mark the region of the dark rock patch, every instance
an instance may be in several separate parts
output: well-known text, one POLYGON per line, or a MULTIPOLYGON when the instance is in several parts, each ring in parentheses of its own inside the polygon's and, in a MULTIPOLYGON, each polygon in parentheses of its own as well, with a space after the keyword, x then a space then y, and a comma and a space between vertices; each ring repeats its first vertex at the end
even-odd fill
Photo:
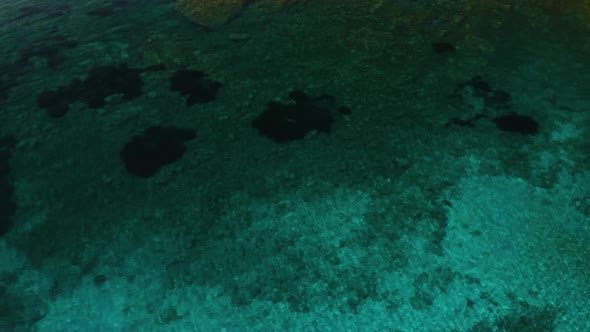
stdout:
POLYGON ((475 97, 482 98, 485 106, 486 107, 498 109, 506 109, 510 108, 510 100, 511 98, 510 93, 502 90, 496 90, 492 89, 489 83, 483 80, 482 76, 475 76, 469 80, 459 84, 458 87, 461 89, 470 89, 469 93, 472 93, 475 97))
POLYGON ((455 47, 452 44, 448 42, 436 42, 432 44, 432 49, 434 53, 439 54, 450 53, 455 51, 455 47))
POLYGON ((324 95, 316 97, 310 97, 305 92, 296 90, 290 93, 289 97, 295 103, 285 104, 274 102, 268 103, 266 110, 255 119, 252 123, 253 127, 257 129, 259 133, 279 143, 292 141, 302 139, 307 134, 313 131, 329 133, 335 120, 332 114, 334 109, 345 114, 350 113, 350 109, 343 107, 337 108, 334 96, 324 95))
POLYGON ((549 305, 537 307, 521 300, 513 300, 513 303, 506 314, 496 316, 491 320, 487 320, 481 321, 468 330, 468 332, 492 332, 496 331, 509 332, 552 332, 557 330, 558 320, 564 315, 561 309, 549 305))
POLYGON ((143 81, 140 76, 141 70, 129 68, 124 64, 119 66, 108 66, 91 69, 88 76, 81 84, 83 88, 80 95, 81 99, 85 101, 90 108, 99 108, 104 107, 107 97, 114 94, 122 94, 124 100, 130 100, 140 96, 142 92, 143 81))
POLYGON ((59 17, 66 15, 71 11, 71 7, 67 5, 59 4, 42 4, 38 5, 29 5, 18 8, 18 14, 11 19, 4 21, 0 22, 0 27, 17 22, 19 25, 30 26, 38 20, 51 19, 59 17))
POLYGON ((101 7, 91 10, 86 13, 86 15, 92 16, 96 16, 105 17, 113 16, 115 13, 116 12, 114 8, 106 6, 107 7, 101 7))
POLYGON ((136 177, 148 178, 154 175, 163 167, 173 163, 180 159, 187 149, 184 142, 194 139, 196 135, 194 131, 190 129, 171 127, 153 126, 146 129, 142 134, 134 136, 128 143, 126 143, 121 151, 120 156, 123 161, 128 172, 136 177))
POLYGON ((39 5, 30 5, 24 6, 19 8, 19 15, 14 20, 19 20, 36 16, 47 17, 51 18, 63 16, 69 13, 71 9, 70 6, 61 4, 52 5, 48 4, 43 4, 39 5))
POLYGON ((478 120, 482 119, 487 118, 487 115, 483 114, 477 114, 472 117, 467 119, 454 118, 450 119, 447 125, 456 125, 461 127, 465 127, 474 128, 476 125, 478 120))
POLYGON ((180 92, 182 95, 187 96, 186 105, 188 107, 198 103, 207 103, 215 100, 217 96, 218 91, 222 85, 219 82, 208 79, 206 74, 204 72, 195 70, 181 69, 174 73, 170 80, 172 90, 180 92))
POLYGON ((16 85, 16 83, 15 79, 7 78, 0 76, 0 103, 1 103, 5 102, 8 98, 10 94, 12 87, 16 85))
POLYGON ((89 73, 85 80, 74 79, 68 85, 60 87, 56 90, 46 90, 39 95, 37 99, 37 104, 48 111, 49 115, 53 117, 60 117, 66 114, 69 109, 69 104, 75 101, 84 101, 89 107, 94 109, 103 107, 106 103, 106 98, 115 94, 122 94, 123 100, 130 100, 141 96, 142 92, 143 81, 140 74, 147 71, 163 70, 165 66, 161 65, 152 66, 145 68, 130 68, 123 64, 116 66, 104 66, 93 68, 89 73))
POLYGON ((16 83, 18 77, 33 71, 34 67, 30 60, 33 57, 39 57, 45 59, 48 68, 53 69, 57 69, 63 64, 66 59, 63 53, 63 49, 71 49, 78 46, 78 41, 67 39, 66 37, 58 35, 36 39, 30 45, 19 50, 18 53, 19 57, 15 62, 7 64, 0 64, 0 103, 7 100, 11 89, 16 83))
POLYGON ((13 199, 14 188, 9 177, 10 169, 10 165, 11 151, 16 143, 15 138, 10 136, 2 136, 0 139, 0 236, 3 236, 11 230, 13 226, 12 216, 16 210, 16 205, 13 199))
POLYGON ((112 16, 128 5, 128 0, 115 0, 108 3, 104 4, 100 7, 91 10, 85 13, 86 15, 93 16, 105 17, 112 16))
POLYGON ((509 132, 517 134, 528 135, 536 135, 539 131, 539 125, 532 117, 520 115, 515 113, 510 113, 510 114, 499 116, 494 118, 493 121, 496 125, 498 129, 509 132))
POLYGON ((20 56, 16 63, 22 65, 29 62, 30 57, 41 57, 46 59, 47 66, 54 69, 63 64, 65 60, 62 50, 76 48, 79 44, 77 41, 68 39, 62 36, 55 36, 51 37, 39 39, 33 42, 33 44, 20 50, 20 56))
POLYGON ((83 88, 81 87, 82 81, 78 80, 73 80, 69 85, 60 87, 56 90, 44 90, 37 98, 37 102, 38 106, 47 110, 48 114, 52 117, 60 117, 66 114, 69 109, 69 104, 79 99, 83 88))
POLYGON ((458 85, 462 92, 470 98, 479 99, 483 105, 483 109, 478 108, 478 113, 474 114, 467 118, 451 118, 446 125, 455 125, 463 127, 476 127, 478 121, 482 119, 491 119, 498 129, 508 132, 525 135, 536 135, 539 131, 539 125, 537 121, 531 117, 511 112, 507 114, 497 115, 501 110, 510 109, 511 94, 505 91, 493 89, 488 82, 484 81, 481 76, 474 76, 473 78, 458 85))
POLYGON ((0 77, 2 77, 6 80, 15 80, 19 76, 27 73, 31 71, 33 67, 30 63, 21 61, 16 62, 11 64, 6 64, 0 65, 0 77))
POLYGON ((338 106, 338 112, 345 115, 349 115, 353 112, 352 111, 349 107, 344 106, 340 106, 339 108, 338 106))

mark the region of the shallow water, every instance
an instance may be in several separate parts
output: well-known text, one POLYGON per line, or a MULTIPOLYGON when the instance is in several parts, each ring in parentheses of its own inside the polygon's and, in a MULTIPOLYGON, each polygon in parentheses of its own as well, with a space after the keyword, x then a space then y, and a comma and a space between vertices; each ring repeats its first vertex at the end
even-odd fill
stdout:
POLYGON ((277 0, 227 1, 222 7, 199 1, 20 1, 0 6, 0 331, 590 331, 590 137, 590 2, 522 1, 517 6, 503 1, 281 1, 277 0))

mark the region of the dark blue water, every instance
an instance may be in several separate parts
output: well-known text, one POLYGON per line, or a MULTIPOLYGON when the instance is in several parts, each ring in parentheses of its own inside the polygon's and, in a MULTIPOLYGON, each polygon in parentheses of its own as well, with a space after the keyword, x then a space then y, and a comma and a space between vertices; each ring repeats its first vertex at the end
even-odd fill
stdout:
POLYGON ((22 1, 0 4, 0 331, 590 331, 590 4, 543 1, 514 4, 502 1, 210 1, 22 1))

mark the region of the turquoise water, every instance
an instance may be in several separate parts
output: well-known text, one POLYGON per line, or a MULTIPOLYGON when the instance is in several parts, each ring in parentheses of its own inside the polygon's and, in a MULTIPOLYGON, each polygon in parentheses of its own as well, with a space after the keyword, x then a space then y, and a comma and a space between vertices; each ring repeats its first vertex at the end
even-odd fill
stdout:
POLYGON ((590 20, 567 11, 544 11, 498 5, 475 6, 444 2, 351 1, 354 5, 328 5, 309 1, 276 7, 259 0, 205 22, 178 9, 173 1, 44 1, 19 1, 0 6, 0 331, 590 331, 590 20))

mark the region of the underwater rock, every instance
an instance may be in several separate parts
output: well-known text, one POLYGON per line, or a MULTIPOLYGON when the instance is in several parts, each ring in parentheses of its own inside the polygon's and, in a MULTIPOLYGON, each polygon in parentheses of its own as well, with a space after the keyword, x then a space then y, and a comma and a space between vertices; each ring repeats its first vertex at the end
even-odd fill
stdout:
POLYGON ((69 109, 69 104, 75 101, 84 101, 89 107, 94 109, 104 107, 107 97, 116 94, 122 94, 124 100, 130 100, 135 98, 141 96, 142 92, 143 81, 140 74, 147 71, 154 71, 166 69, 163 65, 157 65, 144 68, 130 68, 124 64, 116 66, 111 65, 96 67, 91 69, 86 79, 82 81, 78 79, 74 79, 67 85, 59 87, 57 90, 45 90, 38 96, 37 101, 38 106, 47 110, 50 116, 55 117, 60 117, 66 114, 69 109))
POLYGON ((494 118, 493 121, 496 125, 498 129, 509 132, 517 134, 528 135, 534 135, 538 133, 539 129, 539 125, 532 117, 528 116, 521 115, 514 113, 504 115, 500 116, 494 118))
POLYGON ((441 54, 453 52, 455 51, 455 48, 451 43, 447 42, 436 42, 432 44, 433 53, 434 52, 437 54, 441 54))
POLYGON ((323 95, 316 97, 311 97, 302 91, 297 90, 290 93, 289 98, 294 101, 294 104, 283 104, 275 102, 269 102, 265 111, 261 114, 252 122, 252 126, 257 129, 259 133, 267 137, 276 142, 282 143, 302 139, 309 133, 313 131, 329 133, 335 120, 332 114, 333 110, 343 114, 350 114, 350 109, 346 107, 336 107, 335 99, 333 96, 323 95))
POLYGON ((112 16, 115 14, 115 9, 112 7, 106 6, 104 7, 100 7, 86 12, 86 15, 93 16, 107 17, 112 16))
POLYGON ((35 66, 29 59, 33 57, 44 58, 49 69, 57 69, 63 64, 66 59, 62 51, 65 49, 71 49, 78 46, 78 42, 67 38, 63 36, 58 35, 40 38, 35 40, 29 45, 23 48, 18 51, 19 57, 15 62, 8 64, 0 64, 0 103, 4 102, 8 99, 11 89, 16 83, 19 76, 26 74, 34 70, 35 66))
POLYGON ((19 8, 19 15, 14 20, 19 20, 36 16, 46 17, 53 18, 63 16, 69 13, 71 10, 70 6, 66 5, 58 4, 53 4, 50 2, 47 4, 29 5, 19 8))
POLYGON ((107 17, 114 15, 124 7, 128 6, 128 0, 113 0, 113 1, 105 3, 101 6, 86 12, 86 15, 93 16, 107 17))
POLYGON ((69 85, 60 87, 56 90, 44 90, 37 98, 37 103, 39 107, 46 109, 49 115, 56 118, 65 115, 69 109, 69 104, 79 99, 79 97, 82 93, 81 88, 82 81, 78 80, 73 80, 69 85))
POLYGON ((457 92, 463 100, 463 102, 477 114, 484 114, 487 116, 495 113, 499 110, 510 108, 511 96, 507 91, 492 89, 489 83, 480 76, 475 76, 470 79, 457 85, 458 88, 457 92))
POLYGON ((142 134, 134 136, 128 143, 126 143, 121 151, 120 156, 128 172, 133 175, 144 178, 148 178, 154 175, 163 167, 173 163, 180 159, 187 149, 184 142, 194 139, 196 135, 194 131, 190 129, 171 127, 153 126, 146 129, 142 134))
POLYGON ((105 99, 109 96, 115 94, 122 94, 124 100, 130 100, 140 96, 142 92, 143 81, 140 76, 141 70, 133 69, 129 68, 125 65, 107 66, 94 68, 89 72, 88 76, 82 83, 83 88, 81 92, 80 98, 87 103, 90 108, 102 108, 106 103, 105 99))
POLYGON ((501 109, 510 109, 511 94, 502 90, 495 90, 480 76, 475 76, 470 79, 458 85, 461 92, 467 105, 474 109, 475 113, 467 118, 452 118, 447 122, 446 126, 453 125, 474 128, 480 120, 486 119, 493 122, 498 129, 508 132, 525 135, 534 135, 538 133, 539 129, 539 124, 532 117, 518 114, 513 111, 507 114, 497 115, 501 109))
POLYGON ((186 102, 186 106, 190 107, 191 106, 198 103, 205 103, 210 102, 216 99, 218 90, 222 86, 219 82, 208 79, 206 74, 201 71, 182 69, 174 73, 170 80, 171 84, 171 90, 180 92, 183 95, 187 96, 186 102))
POLYGON ((480 98, 483 102, 483 106, 498 109, 505 109, 510 108, 510 102, 511 98, 510 93, 502 90, 496 90, 492 89, 489 83, 483 80, 482 76, 474 76, 473 78, 458 85, 459 88, 463 90, 464 93, 473 95, 473 97, 480 98))
POLYGON ((16 80, 12 79, 13 80, 5 79, 4 77, 0 76, 0 103, 1 103, 5 102, 8 98, 12 87, 16 85, 16 80))
POLYGON ((60 35, 53 36, 48 36, 34 40, 31 45, 23 48, 19 52, 20 58, 14 63, 17 65, 25 66, 32 57, 39 57, 45 59, 49 68, 55 69, 61 65, 66 59, 62 51, 66 49, 71 49, 76 48, 79 44, 78 40, 68 39, 67 37, 60 35))
POLYGON ((9 177, 11 152, 16 143, 16 139, 11 136, 0 136, 0 236, 1 236, 7 233, 12 229, 13 225, 12 217, 16 210, 16 205, 13 200, 14 188, 9 177))

